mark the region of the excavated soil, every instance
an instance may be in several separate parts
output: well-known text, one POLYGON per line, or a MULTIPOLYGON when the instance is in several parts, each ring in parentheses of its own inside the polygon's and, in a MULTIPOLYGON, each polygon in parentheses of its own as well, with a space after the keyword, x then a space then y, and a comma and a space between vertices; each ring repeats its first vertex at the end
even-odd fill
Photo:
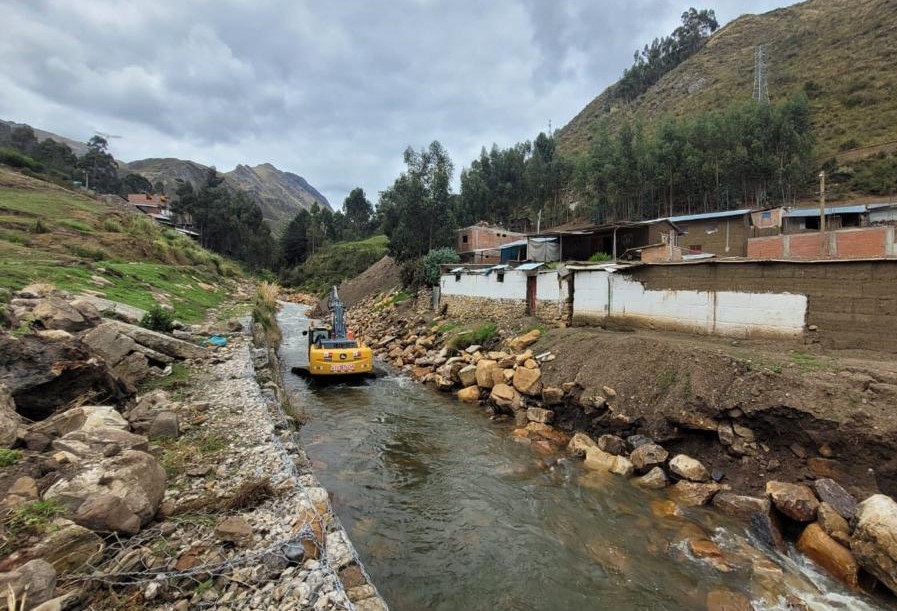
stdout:
POLYGON ((642 434, 661 442, 672 453, 683 452, 701 459, 712 469, 718 469, 737 490, 758 490, 766 478, 785 477, 794 480, 833 477, 862 497, 877 491, 897 495, 897 363, 888 354, 824 352, 818 345, 767 341, 749 342, 657 332, 619 332, 588 328, 552 329, 532 348, 537 352, 550 350, 557 358, 542 365, 546 385, 576 382, 581 399, 598 395, 608 399, 608 408, 590 409, 572 404, 555 408, 557 425, 593 433, 642 434), (751 429, 757 447, 746 455, 722 444, 716 426, 728 421, 751 429))

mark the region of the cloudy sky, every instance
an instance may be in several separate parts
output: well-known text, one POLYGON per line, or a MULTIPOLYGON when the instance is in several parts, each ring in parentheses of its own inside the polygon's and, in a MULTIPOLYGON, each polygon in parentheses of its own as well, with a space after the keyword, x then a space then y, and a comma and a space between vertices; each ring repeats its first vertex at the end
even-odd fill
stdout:
MULTIPOLYGON (((619 77, 637 47, 674 29, 682 12, 693 3, 668 0, 341 0, 0 0, 0 118, 22 122, 83 141, 98 131, 122 136, 109 141, 114 156, 127 161, 149 157, 180 157, 230 171, 238 162, 253 165, 267 161, 305 177, 339 207, 351 187, 362 186, 372 200, 402 171, 402 151, 409 145, 420 149, 435 138, 444 143, 459 171, 486 145, 507 146, 568 122, 586 103, 619 77)), ((786 0, 707 0, 698 7, 715 9, 721 24, 745 12, 759 13, 791 3, 786 0)))

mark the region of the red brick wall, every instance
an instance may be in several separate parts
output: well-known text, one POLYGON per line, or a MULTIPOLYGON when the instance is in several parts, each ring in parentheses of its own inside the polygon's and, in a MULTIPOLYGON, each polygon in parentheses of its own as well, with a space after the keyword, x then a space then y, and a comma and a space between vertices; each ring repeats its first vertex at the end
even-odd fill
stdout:
POLYGON ((776 237, 758 238, 749 240, 747 248, 747 257, 753 259, 780 259, 784 257, 784 244, 781 236, 774 236, 776 237))
POLYGON ((873 258, 886 256, 886 228, 881 227, 855 230, 847 230, 836 232, 837 246, 837 257, 842 258, 873 258))
POLYGON ((515 241, 522 238, 523 234, 511 232, 500 228, 490 227, 481 227, 473 226, 458 231, 457 246, 458 252, 490 248, 497 248, 502 245, 515 241), (467 242, 464 242, 464 236, 467 236, 467 242))
POLYGON ((823 243, 821 233, 796 234, 787 236, 790 242, 790 258, 801 259, 818 259, 823 257, 823 243))

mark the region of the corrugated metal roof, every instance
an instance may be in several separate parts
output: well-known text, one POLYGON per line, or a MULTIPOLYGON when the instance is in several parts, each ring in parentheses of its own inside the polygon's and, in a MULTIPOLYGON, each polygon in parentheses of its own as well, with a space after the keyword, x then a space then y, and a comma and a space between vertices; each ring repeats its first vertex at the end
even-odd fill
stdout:
POLYGON ((535 243, 542 243, 553 242, 557 241, 557 237, 531 237, 533 238, 529 238, 529 240, 535 243))
POLYGON ((523 240, 518 240, 504 244, 499 247, 500 250, 504 250, 504 249, 522 246, 527 246, 527 239, 521 239, 523 240))
POLYGON ((656 220, 668 220, 674 223, 716 219, 739 216, 752 212, 752 209, 740 209, 738 210, 716 212, 697 214, 677 216, 661 218, 656 220))
POLYGON ((466 268, 464 267, 458 267, 449 270, 449 273, 453 274, 460 273, 466 270, 466 268))
POLYGON ((525 263, 520 265, 515 268, 516 271, 529 271, 537 269, 545 264, 542 262, 531 262, 529 263, 525 263))
MULTIPOLYGON (((827 207, 825 210, 826 215, 849 214, 861 214, 867 211, 866 205, 855 205, 853 206, 827 207)), ((819 217, 819 208, 808 208, 806 209, 793 209, 783 214, 783 218, 794 218, 819 217)))

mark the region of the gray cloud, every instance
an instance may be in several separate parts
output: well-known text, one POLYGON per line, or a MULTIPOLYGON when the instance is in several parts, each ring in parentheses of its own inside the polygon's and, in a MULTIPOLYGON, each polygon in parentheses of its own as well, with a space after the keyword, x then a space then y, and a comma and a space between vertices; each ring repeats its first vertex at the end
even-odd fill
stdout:
MULTIPOLYGON (((128 160, 152 156, 178 156, 230 170, 236 163, 271 163, 304 176, 338 205, 352 187, 360 185, 373 197, 392 182, 402 167, 401 156, 405 146, 420 147, 437 138, 447 147, 459 169, 493 141, 502 146, 533 137, 551 121, 556 128, 564 124, 629 65, 634 50, 649 40, 668 33, 689 5, 669 0, 498 0, 493 2, 417 0, 378 3, 361 0, 326 3, 290 0, 241 1, 99 0, 0 0, 4 36, 0 36, 0 117, 29 123, 73 138, 86 139, 96 130, 123 135, 110 143, 117 157, 128 160)), ((786 3, 773 0, 720 0, 703 4, 715 8, 722 23, 746 11, 761 12, 786 3)))

